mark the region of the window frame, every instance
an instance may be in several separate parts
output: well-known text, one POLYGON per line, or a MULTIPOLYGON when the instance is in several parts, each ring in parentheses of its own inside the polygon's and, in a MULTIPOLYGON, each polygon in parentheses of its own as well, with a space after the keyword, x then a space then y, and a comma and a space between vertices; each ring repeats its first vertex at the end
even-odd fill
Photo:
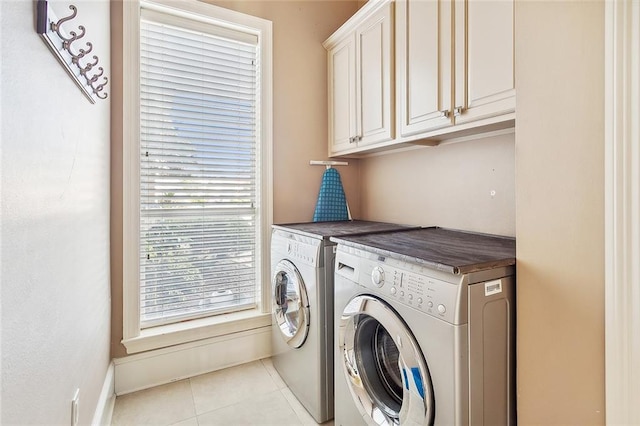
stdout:
POLYGON ((273 215, 272 168, 272 27, 271 21, 194 0, 173 1, 169 0, 134 0, 123 2, 123 227, 123 343, 130 354, 271 325, 270 300, 270 233, 273 215), (179 18, 193 19, 256 35, 261 58, 258 72, 260 80, 259 101, 257 110, 258 210, 259 219, 258 246, 256 262, 259 273, 257 308, 142 329, 140 325, 139 256, 140 187, 139 149, 140 145, 140 17, 142 7, 173 15, 179 18))

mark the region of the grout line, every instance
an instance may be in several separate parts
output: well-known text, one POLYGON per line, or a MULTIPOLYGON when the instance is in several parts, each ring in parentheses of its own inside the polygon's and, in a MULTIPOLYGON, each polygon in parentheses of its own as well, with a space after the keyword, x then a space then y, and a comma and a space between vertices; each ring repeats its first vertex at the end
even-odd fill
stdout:
POLYGON ((269 370, 264 364, 260 358, 259 360, 251 361, 247 363, 236 366, 228 367, 224 369, 218 370, 208 373, 204 373, 200 375, 192 377, 188 379, 191 387, 192 397, 194 401, 194 405, 196 412, 196 418, 206 414, 241 403, 246 402, 252 397, 250 396, 246 396, 240 400, 209 410, 199 413, 196 405, 195 404, 195 398, 192 385, 192 379, 202 376, 222 372, 222 371, 239 367, 243 365, 259 362, 274 386, 274 390, 254 394, 257 396, 270 394, 280 390, 277 383, 269 371, 269 370))
POLYGON ((192 383, 191 378, 189 378, 189 387, 191 394, 192 401, 194 409, 194 411, 196 422, 199 426, 198 416, 198 412, 197 407, 195 401, 194 393, 192 383))
POLYGON ((171 424, 167 426, 174 426, 178 424, 186 421, 189 420, 195 419, 197 424, 199 425, 199 423, 197 417, 198 416, 193 416, 195 417, 189 417, 171 424))
POLYGON ((260 360, 260 361, 263 367, 266 371, 271 380, 278 390, 281 389, 281 384, 285 381, 281 378, 275 369, 275 367, 269 368, 265 365, 264 360, 268 358, 264 358, 260 360), (278 374, 278 375, 277 379, 273 374, 278 374), (273 370, 273 372, 271 371, 269 370, 273 370))
POLYGON ((264 362, 265 359, 270 359, 268 358, 263 358, 259 360, 263 368, 266 372, 272 383, 275 386, 276 390, 280 390, 282 383, 286 385, 273 366, 272 364, 270 369, 267 366, 264 362))
POLYGON ((301 425, 317 425, 317 423, 304 407, 297 399, 292 391, 287 387, 280 389, 283 396, 296 415, 299 420, 301 425), (285 388, 293 399, 293 401, 291 401, 284 392, 285 388), (309 423, 308 420, 312 421, 314 423, 309 423))
POLYGON ((288 389, 287 387, 279 390, 281 394, 294 413, 301 425, 305 425, 305 424, 303 420, 300 416, 296 407, 294 407, 288 397, 284 394, 284 389, 288 389))
MULTIPOLYGON (((247 396, 247 397, 243 399, 227 405, 223 406, 210 410, 197 414, 196 415, 196 421, 197 419, 199 424, 198 418, 202 417, 202 416, 210 414, 217 411, 238 405, 249 403, 252 401, 251 396, 247 396)), ((276 389, 265 393, 257 394, 255 395, 260 396, 264 396, 277 393, 275 392, 280 392, 290 406, 290 404, 286 397, 282 394, 280 389, 276 389)), ((304 426, 304 422, 301 421, 300 424, 304 426)), ((293 410, 297 418, 298 418, 297 413, 293 410)))

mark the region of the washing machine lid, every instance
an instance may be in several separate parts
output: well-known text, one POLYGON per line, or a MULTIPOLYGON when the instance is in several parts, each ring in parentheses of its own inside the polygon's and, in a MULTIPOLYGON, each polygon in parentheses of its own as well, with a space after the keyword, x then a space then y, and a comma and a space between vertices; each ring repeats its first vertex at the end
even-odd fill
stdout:
POLYGON ((304 281, 300 273, 294 264, 287 260, 281 260, 277 265, 274 272, 272 287, 273 289, 273 312, 275 320, 281 335, 285 341, 290 347, 297 348, 301 347, 304 343, 309 333, 309 305, 307 291, 304 281))
POLYGON ((341 316, 338 339, 340 359, 335 361, 341 363, 345 376, 356 406, 369 423, 380 425, 390 425, 409 424, 432 425, 435 411, 432 385, 427 365, 417 342, 409 329, 399 315, 385 302, 368 294, 355 297, 348 303, 341 316))

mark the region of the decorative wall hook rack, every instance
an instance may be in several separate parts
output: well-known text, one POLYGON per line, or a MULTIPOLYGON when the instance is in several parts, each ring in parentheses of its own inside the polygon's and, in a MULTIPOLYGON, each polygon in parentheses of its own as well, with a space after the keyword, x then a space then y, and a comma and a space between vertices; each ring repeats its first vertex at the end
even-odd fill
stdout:
POLYGON ((83 44, 81 40, 86 34, 85 26, 79 25, 76 31, 66 31, 62 25, 72 20, 77 16, 77 7, 70 4, 71 15, 58 19, 46 0, 37 0, 37 31, 76 84, 91 103, 96 103, 95 98, 106 99, 108 95, 104 90, 109 80, 104 74, 104 67, 98 66, 99 58, 95 55, 87 56, 93 51, 93 44, 87 41, 83 44))

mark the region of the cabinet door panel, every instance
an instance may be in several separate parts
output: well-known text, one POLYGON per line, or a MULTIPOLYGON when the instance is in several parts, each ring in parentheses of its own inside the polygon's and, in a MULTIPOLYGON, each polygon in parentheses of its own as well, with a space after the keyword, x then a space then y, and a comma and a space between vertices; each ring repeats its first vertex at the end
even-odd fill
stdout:
POLYGON ((455 120, 459 123, 504 114, 515 110, 514 47, 514 0, 456 0, 456 106, 462 107, 462 114, 455 120))
POLYGON ((360 113, 358 117, 358 127, 361 138, 358 145, 363 145, 385 141, 393 138, 392 123, 391 118, 392 112, 391 103, 393 94, 391 84, 393 72, 391 54, 392 28, 391 3, 370 17, 356 32, 358 42, 359 66, 358 104, 360 108, 360 113))
POLYGON ((330 155, 352 148, 350 139, 356 135, 356 99, 355 42, 354 38, 348 38, 329 52, 329 109, 330 155))
POLYGON ((382 55, 383 35, 382 26, 377 24, 360 35, 361 56, 361 83, 362 127, 363 136, 367 135, 371 135, 384 130, 384 110, 383 112, 384 93, 382 61, 382 55))
POLYGON ((468 67, 470 71, 468 78, 469 89, 468 90, 470 103, 474 102, 514 88, 513 55, 513 3, 509 1, 486 1, 482 2, 470 1, 468 8, 468 67))
POLYGON ((451 16, 452 6, 449 0, 428 1, 418 0, 399 0, 396 6, 396 43, 396 64, 398 72, 398 101, 400 136, 407 136, 449 125, 453 122, 446 114, 451 108, 452 57, 451 16))

